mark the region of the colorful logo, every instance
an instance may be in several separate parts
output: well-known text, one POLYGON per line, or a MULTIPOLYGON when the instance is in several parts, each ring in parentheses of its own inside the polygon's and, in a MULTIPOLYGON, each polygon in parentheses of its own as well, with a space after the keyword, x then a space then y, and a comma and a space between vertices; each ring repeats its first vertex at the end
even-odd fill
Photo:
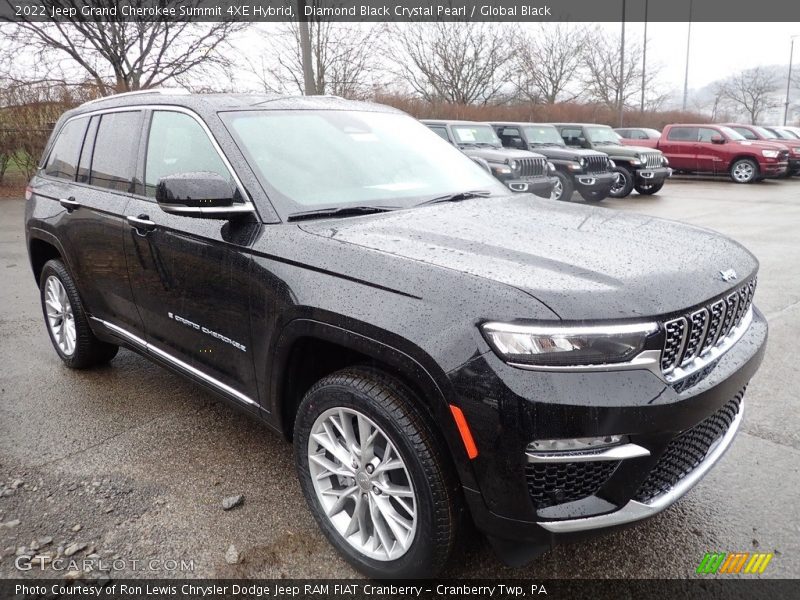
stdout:
POLYGON ((696 570, 697 574, 759 574, 764 572, 767 566, 773 557, 773 553, 751 553, 747 552, 733 553, 721 553, 706 553, 696 570))

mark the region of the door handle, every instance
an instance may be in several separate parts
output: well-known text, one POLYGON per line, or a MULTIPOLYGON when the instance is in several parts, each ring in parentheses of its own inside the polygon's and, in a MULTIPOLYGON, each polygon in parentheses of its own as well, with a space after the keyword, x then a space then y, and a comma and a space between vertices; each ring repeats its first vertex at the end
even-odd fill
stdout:
POLYGON ((81 207, 81 203, 75 200, 75 198, 71 196, 72 197, 59 199, 59 203, 69 212, 70 212, 81 207))
POLYGON ((154 230, 156 227, 156 223, 150 220, 148 215, 142 214, 137 217, 131 216, 126 217, 127 222, 131 224, 133 228, 139 231, 149 232, 154 230))

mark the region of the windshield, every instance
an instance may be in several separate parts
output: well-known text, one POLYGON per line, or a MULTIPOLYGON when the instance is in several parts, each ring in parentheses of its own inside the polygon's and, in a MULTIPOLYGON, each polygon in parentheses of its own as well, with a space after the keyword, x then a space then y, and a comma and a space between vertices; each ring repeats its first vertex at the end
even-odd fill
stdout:
POLYGON ((494 131, 491 126, 475 125, 454 125, 450 127, 454 133, 457 143, 462 144, 489 144, 495 146, 501 146, 501 142, 494 131))
POLYGON ((719 126, 719 130, 725 134, 728 138, 732 140, 739 141, 746 140, 746 138, 731 128, 724 126, 719 126))
POLYGON ((777 135, 771 131, 762 127, 754 126, 753 129, 759 133, 763 137, 767 139, 778 139, 777 135))
POLYGON ((323 208, 374 205, 405 207, 439 196, 477 189, 501 193, 506 189, 481 167, 416 120, 403 114, 361 111, 240 111, 220 114, 271 199, 282 200, 289 213, 323 208))
POLYGON ((529 143, 535 144, 537 143, 554 144, 561 146, 565 145, 563 140, 557 129, 553 126, 526 126, 523 128, 529 143))
POLYGON ((610 127, 590 126, 585 128, 590 142, 595 143, 607 143, 620 144, 621 136, 614 131, 610 127))
POLYGON ((798 138, 786 130, 776 129, 772 129, 768 130, 776 134, 780 139, 789 140, 795 140, 798 138))

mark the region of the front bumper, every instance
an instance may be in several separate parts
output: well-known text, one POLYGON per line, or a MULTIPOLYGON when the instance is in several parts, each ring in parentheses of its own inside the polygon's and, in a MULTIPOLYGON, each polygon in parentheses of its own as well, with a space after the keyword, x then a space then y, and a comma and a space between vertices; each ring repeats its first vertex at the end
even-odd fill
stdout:
POLYGON ((763 176, 771 178, 780 177, 787 173, 789 168, 789 164, 786 160, 782 162, 768 162, 762 165, 763 176))
POLYGON ((573 174, 573 178, 575 185, 575 189, 580 193, 595 193, 593 194, 608 196, 613 185, 617 178, 617 174, 611 171, 594 173, 588 172, 587 173, 573 174))
POLYGON ((636 179, 637 183, 659 183, 670 177, 671 177, 673 171, 670 167, 650 168, 641 168, 636 170, 636 179))
POLYGON ((489 537, 501 555, 512 563, 520 561, 509 557, 509 548, 527 548, 526 560, 562 541, 638 521, 664 510, 691 489, 719 459, 734 439, 742 419, 741 394, 762 360, 768 329, 763 315, 754 309, 752 322, 738 343, 703 370, 703 377, 690 385, 670 384, 650 370, 607 371, 578 373, 570 372, 525 371, 508 366, 491 352, 478 357, 451 375, 480 453, 473 463, 479 489, 465 489, 465 494, 475 525, 489 537), (529 458, 525 450, 531 440, 613 435, 627 434, 630 444, 645 450, 617 460, 610 472, 590 471, 575 466, 546 475, 565 487, 577 477, 584 477, 582 485, 592 493, 541 505, 531 485, 529 458), (667 489, 660 489, 654 494, 648 486, 673 445, 729 407, 735 398, 738 407, 724 432, 711 444, 702 460, 667 489))
POLYGON ((790 158, 788 162, 788 170, 791 175, 795 175, 800 174, 800 157, 798 158, 790 158))
POLYGON ((509 179, 502 182, 513 191, 518 192, 523 192, 532 193, 540 197, 549 198, 556 183, 556 178, 547 176, 542 176, 538 177, 529 177, 509 179))

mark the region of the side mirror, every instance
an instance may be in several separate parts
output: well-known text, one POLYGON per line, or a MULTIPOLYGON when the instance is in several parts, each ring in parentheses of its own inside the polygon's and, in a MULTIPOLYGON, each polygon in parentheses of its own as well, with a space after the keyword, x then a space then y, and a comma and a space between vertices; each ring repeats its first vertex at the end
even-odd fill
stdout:
POLYGON ((510 141, 510 147, 517 149, 526 150, 527 148, 525 141, 520 137, 512 137, 510 141))
POLYGON ((225 218, 231 213, 242 212, 251 210, 245 204, 235 202, 239 193, 235 186, 229 181, 216 173, 208 172, 191 172, 169 175, 159 180, 156 189, 156 200, 162 210, 168 213, 186 216, 199 216, 209 218, 217 217, 225 218))
POLYGON ((579 145, 581 147, 587 147, 587 139, 584 137, 578 137, 577 140, 577 145, 579 145))
POLYGON ((725 143, 725 139, 722 135, 716 134, 712 135, 710 139, 713 144, 723 144, 725 143))

